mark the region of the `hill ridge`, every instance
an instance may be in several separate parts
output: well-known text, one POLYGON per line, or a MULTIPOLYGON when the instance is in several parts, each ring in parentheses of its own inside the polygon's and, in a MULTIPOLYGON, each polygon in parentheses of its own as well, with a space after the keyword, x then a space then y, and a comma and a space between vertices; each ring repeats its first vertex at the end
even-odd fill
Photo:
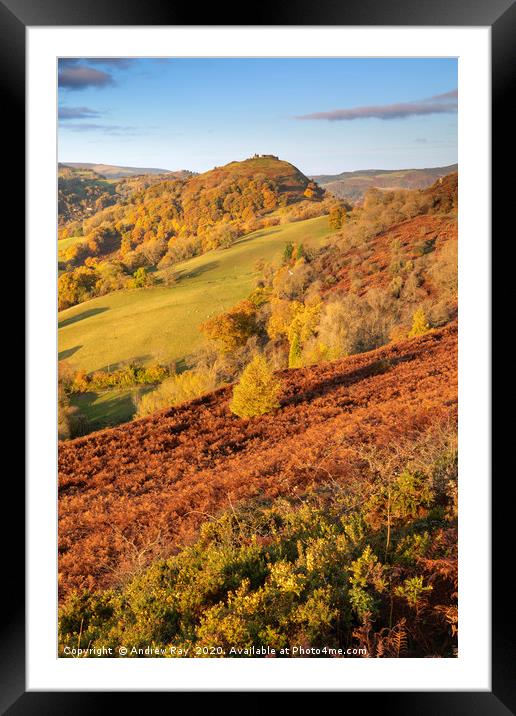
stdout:
POLYGON ((418 168, 414 167, 391 169, 372 169, 344 171, 336 174, 309 174, 310 178, 317 180, 319 179, 325 181, 360 175, 377 175, 390 174, 400 172, 442 172, 444 175, 457 172, 458 170, 458 166, 457 162, 452 164, 443 166, 418 168))
POLYGON ((328 174, 310 175, 310 178, 317 182, 320 186, 339 198, 351 201, 360 201, 364 196, 367 190, 371 188, 386 189, 428 189, 437 179, 458 172, 458 164, 452 164, 447 166, 437 167, 400 169, 390 170, 377 170, 373 169, 344 172, 332 175, 328 174))
POLYGON ((79 169, 91 170, 102 176, 109 178, 118 178, 126 176, 133 176, 145 174, 164 174, 173 173, 186 170, 173 170, 150 167, 140 167, 116 165, 90 162, 59 162, 59 167, 69 167, 79 169))

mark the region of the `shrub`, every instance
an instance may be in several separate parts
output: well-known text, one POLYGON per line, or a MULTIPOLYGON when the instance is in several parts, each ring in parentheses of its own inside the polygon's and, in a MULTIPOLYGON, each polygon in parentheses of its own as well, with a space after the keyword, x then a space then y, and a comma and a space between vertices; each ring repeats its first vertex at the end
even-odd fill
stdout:
POLYGON ((153 274, 148 271, 148 269, 142 266, 135 271, 133 275, 132 287, 137 288, 142 288, 153 285, 154 281, 153 274))
POLYGON ((114 388, 125 388, 140 385, 152 385, 161 382, 170 375, 171 369, 158 363, 145 366, 132 363, 124 367, 113 371, 99 370, 90 375, 87 374, 83 371, 78 371, 70 381, 69 389, 71 393, 84 393, 96 390, 104 390, 114 388))
POLYGON ((59 378, 58 387, 58 440, 66 440, 86 434, 89 428, 88 422, 85 416, 79 411, 77 407, 71 405, 64 383, 59 378))
POLYGON ((422 599, 424 594, 432 591, 432 585, 424 585, 422 576, 417 576, 415 577, 405 579, 403 585, 399 585, 395 590, 396 595, 406 599, 408 603, 411 607, 416 608, 422 599))
POLYGON ((458 291, 458 243, 456 238, 450 241, 434 255, 432 264, 430 270, 431 277, 440 294, 449 301, 457 301, 458 291))
POLYGON ((244 370, 238 384, 234 386, 232 400, 230 404, 230 411, 240 417, 251 417, 268 413, 279 407, 278 397, 281 390, 281 385, 274 375, 266 360, 263 356, 257 355, 244 370))
POLYGON ((218 386, 214 370, 204 369, 198 369, 185 372, 167 379, 155 390, 135 398, 136 402, 136 417, 143 417, 165 408, 174 406, 194 399, 212 391, 218 386))

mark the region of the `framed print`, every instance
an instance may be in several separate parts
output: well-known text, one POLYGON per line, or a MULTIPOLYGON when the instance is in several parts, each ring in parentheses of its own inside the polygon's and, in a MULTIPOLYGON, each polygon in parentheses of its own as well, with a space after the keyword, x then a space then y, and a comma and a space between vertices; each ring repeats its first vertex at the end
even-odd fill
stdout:
MULTIPOLYGON (((261 9, 259 23, 224 22, 207 14, 203 25, 191 24, 190 13, 134 4, 28 3, 3 0, 1 53, 11 139, 26 147, 27 360, 26 600, 2 627, 2 709, 11 714, 90 710, 110 692, 344 691, 359 698, 384 699, 400 713, 512 713, 515 709, 510 609, 502 601, 510 519, 492 468, 491 413, 491 236, 510 205, 507 184, 492 183, 491 173, 509 154, 507 97, 512 71, 514 6, 451 2, 446 9, 382 4, 261 9)), ((11 584, 24 584, 23 555, 14 551, 11 584)))

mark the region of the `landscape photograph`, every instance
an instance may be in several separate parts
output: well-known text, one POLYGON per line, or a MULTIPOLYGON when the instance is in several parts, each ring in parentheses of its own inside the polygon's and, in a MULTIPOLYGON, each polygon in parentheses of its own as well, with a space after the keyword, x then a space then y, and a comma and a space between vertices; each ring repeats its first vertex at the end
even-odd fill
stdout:
POLYGON ((58 59, 56 272, 57 278, 58 595, 57 653, 60 658, 455 658, 458 653, 458 172, 457 153, 458 71, 456 58, 172 58, 70 57, 58 59))

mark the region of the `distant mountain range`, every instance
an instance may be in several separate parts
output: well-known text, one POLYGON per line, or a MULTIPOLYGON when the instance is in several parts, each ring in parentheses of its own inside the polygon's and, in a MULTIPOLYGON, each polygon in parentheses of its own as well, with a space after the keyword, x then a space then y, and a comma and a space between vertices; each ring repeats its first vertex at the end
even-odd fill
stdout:
POLYGON ((362 199, 365 193, 369 188, 374 187, 381 189, 393 189, 397 188, 416 189, 423 189, 432 185, 439 178, 458 171, 458 164, 453 164, 448 166, 417 169, 383 170, 361 170, 349 172, 344 172, 334 175, 314 175, 310 177, 322 187, 339 198, 355 201, 362 199))
POLYGON ((130 167, 103 164, 72 162, 61 163, 61 166, 65 166, 77 169, 91 170, 104 177, 112 179, 133 176, 149 174, 172 174, 180 178, 186 178, 194 173, 186 170, 171 171, 167 169, 143 167, 130 167))

